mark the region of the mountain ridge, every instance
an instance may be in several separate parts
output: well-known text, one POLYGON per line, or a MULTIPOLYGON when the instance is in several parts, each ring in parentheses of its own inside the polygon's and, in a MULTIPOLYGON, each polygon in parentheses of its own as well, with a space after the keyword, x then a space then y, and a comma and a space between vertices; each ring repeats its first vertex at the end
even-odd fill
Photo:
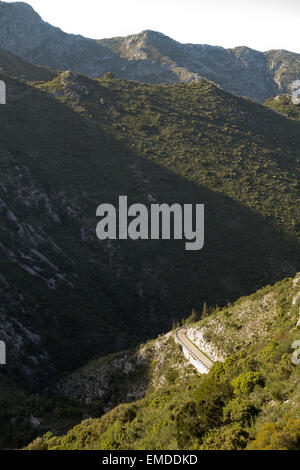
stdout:
POLYGON ((42 20, 32 7, 28 8, 24 3, 10 3, 0 2, 0 47, 13 53, 30 62, 55 69, 76 71, 94 77, 101 77, 107 72, 113 73, 116 77, 151 83, 187 83, 205 78, 213 81, 226 90, 234 94, 246 96, 257 101, 262 102, 281 93, 287 93, 292 82, 300 77, 300 54, 282 50, 271 50, 264 53, 245 47, 227 49, 217 46, 190 44, 182 44, 158 32, 148 29, 134 35, 96 40, 77 35, 68 34, 42 20))

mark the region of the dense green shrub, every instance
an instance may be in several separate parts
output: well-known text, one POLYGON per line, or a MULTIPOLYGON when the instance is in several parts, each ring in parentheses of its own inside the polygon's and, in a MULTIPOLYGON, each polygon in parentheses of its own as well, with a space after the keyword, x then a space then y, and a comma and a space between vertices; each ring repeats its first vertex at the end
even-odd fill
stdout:
POLYGON ((253 390, 256 385, 261 385, 265 384, 263 378, 259 372, 246 372, 235 378, 232 382, 232 386, 233 388, 234 394, 238 396, 243 395, 249 395, 253 390))
POLYGON ((283 423, 267 422, 263 424, 252 442, 246 447, 250 450, 300 450, 300 419, 286 417, 285 421, 283 423))

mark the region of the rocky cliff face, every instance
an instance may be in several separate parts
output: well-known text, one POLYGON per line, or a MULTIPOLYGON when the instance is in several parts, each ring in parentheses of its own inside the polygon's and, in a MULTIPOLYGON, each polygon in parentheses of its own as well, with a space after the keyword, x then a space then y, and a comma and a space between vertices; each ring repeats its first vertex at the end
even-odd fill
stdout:
POLYGON ((174 330, 136 348, 100 358, 89 363, 69 376, 65 376, 51 387, 52 393, 64 396, 77 401, 83 401, 87 403, 101 399, 105 404, 105 412, 122 402, 128 403, 143 398, 149 390, 157 390, 169 385, 172 373, 176 371, 176 375, 182 379, 194 375, 194 369, 184 357, 181 347, 174 342, 174 330))
POLYGON ((121 38, 114 38, 97 41, 74 35, 67 34, 43 21, 39 15, 26 3, 18 2, 10 4, 0 1, 0 46, 30 62, 63 70, 74 70, 96 78, 107 72, 112 72, 116 77, 152 83, 172 83, 197 81, 204 77, 215 82, 229 92, 247 97, 262 102, 281 93, 289 92, 290 83, 300 77, 300 55, 284 51, 271 51, 264 53, 244 47, 229 49, 204 45, 181 44, 157 32, 147 30, 139 34, 121 38))

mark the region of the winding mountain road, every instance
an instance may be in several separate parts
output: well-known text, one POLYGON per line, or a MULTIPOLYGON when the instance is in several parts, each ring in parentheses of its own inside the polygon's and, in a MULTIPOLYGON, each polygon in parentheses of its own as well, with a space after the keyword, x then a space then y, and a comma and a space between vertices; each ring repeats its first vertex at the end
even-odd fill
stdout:
POLYGON ((183 327, 179 329, 178 329, 175 334, 178 341, 182 346, 188 350, 188 352, 193 359, 203 365, 208 371, 214 366, 214 362, 212 361, 197 348, 190 340, 186 335, 187 331, 187 327, 183 327))

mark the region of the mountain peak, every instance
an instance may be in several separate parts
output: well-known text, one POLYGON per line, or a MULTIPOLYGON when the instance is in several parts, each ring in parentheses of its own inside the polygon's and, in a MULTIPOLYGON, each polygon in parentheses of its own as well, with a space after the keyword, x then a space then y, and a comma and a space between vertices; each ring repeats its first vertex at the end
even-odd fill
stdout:
POLYGON ((19 28, 23 25, 33 25, 33 23, 44 23, 40 15, 36 12, 32 6, 24 2, 15 2, 9 3, 0 1, 0 6, 1 18, 0 22, 3 23, 9 27, 11 23, 19 28))
POLYGON ((32 13, 33 14, 39 16, 32 6, 25 2, 11 2, 11 3, 0 1, 0 7, 8 8, 15 12, 19 10, 20 11, 21 9, 24 13, 24 9, 25 10, 32 13))
POLYGON ((148 29, 141 31, 140 35, 141 34, 157 35, 161 35, 163 34, 159 32, 154 30, 148 29))
POLYGON ((168 36, 167 36, 162 33, 161 32, 148 29, 147 30, 143 30, 140 34, 141 35, 146 35, 150 37, 157 37, 164 38, 168 38, 168 36))
POLYGON ((213 82, 233 94, 245 96, 259 102, 263 102, 281 93, 290 93, 289 87, 292 81, 298 79, 300 72, 300 55, 284 51, 271 51, 263 53, 247 47, 239 47, 232 49, 198 44, 182 44, 158 31, 146 29, 139 33, 128 36, 98 40, 89 39, 79 36, 68 34, 44 21, 31 6, 23 2, 8 3, 0 1, 0 47, 33 64, 45 66, 61 70, 70 70, 94 77, 101 77, 107 72, 112 72, 117 77, 136 81, 154 83, 188 83, 198 81, 203 78, 213 82))
POLYGON ((158 31, 148 29, 143 31, 139 34, 136 36, 141 36, 150 40, 155 41, 160 41, 166 43, 172 43, 177 44, 181 46, 181 44, 175 40, 168 36, 158 31))
POLYGON ((32 6, 29 4, 25 2, 12 2, 11 5, 14 6, 14 5, 17 6, 24 8, 25 8, 32 11, 36 13, 32 6))

